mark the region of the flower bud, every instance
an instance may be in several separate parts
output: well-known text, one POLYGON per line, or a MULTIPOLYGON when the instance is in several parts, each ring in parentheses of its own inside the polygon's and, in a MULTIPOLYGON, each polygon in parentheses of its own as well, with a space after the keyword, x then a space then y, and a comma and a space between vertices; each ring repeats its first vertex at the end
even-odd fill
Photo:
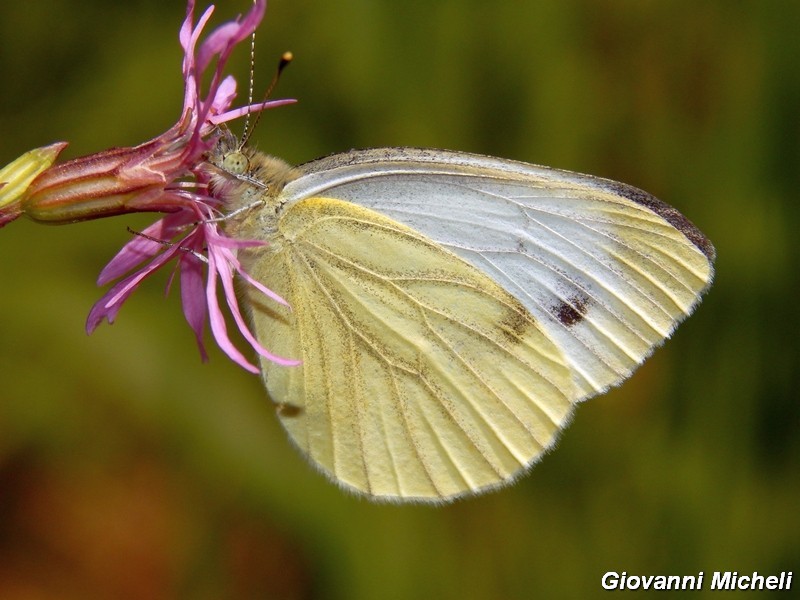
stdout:
POLYGON ((59 142, 29 151, 7 165, 0 170, 0 227, 18 217, 23 211, 22 205, 25 194, 36 178, 50 167, 67 144, 63 142, 59 142))

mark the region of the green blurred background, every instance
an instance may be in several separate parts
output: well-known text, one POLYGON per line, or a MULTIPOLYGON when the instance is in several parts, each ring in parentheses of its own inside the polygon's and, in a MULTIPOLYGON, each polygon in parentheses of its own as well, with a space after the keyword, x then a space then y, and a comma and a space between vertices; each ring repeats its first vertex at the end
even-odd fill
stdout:
MULTIPOLYGON (((276 96, 300 98, 299 104, 266 112, 256 135, 260 148, 296 163, 353 147, 396 145, 433 146, 491 154, 609 177, 643 187, 683 211, 714 241, 719 253, 716 282, 697 312, 625 385, 580 407, 556 450, 513 487, 444 507, 375 505, 342 493, 308 467, 284 437, 258 382, 214 349, 209 364, 201 364, 175 294, 164 300, 161 282, 149 281, 125 306, 116 324, 87 337, 82 329, 89 308, 102 292, 92 283, 103 265, 149 216, 124 217, 66 227, 47 227, 20 220, 0 231, 0 598, 321 598, 325 599, 599 597, 601 576, 610 570, 641 574, 695 574, 717 570, 793 572, 800 588, 800 390, 798 384, 798 190, 800 186, 800 2, 660 1, 272 0, 257 42, 258 88, 264 89, 282 50, 296 54, 276 96)), ((177 119, 183 97, 177 32, 185 10, 182 1, 43 0, 0 4, 0 163, 54 140, 69 140, 68 157, 144 141, 162 132, 177 119)), ((218 16, 227 18, 247 7, 247 0, 219 1, 218 16)), ((247 79, 247 49, 232 59, 241 83, 247 79)))

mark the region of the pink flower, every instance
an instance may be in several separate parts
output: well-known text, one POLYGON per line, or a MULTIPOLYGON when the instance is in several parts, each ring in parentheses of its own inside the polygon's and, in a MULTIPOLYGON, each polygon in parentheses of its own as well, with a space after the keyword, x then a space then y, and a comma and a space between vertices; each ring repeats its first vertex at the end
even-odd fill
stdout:
POLYGON ((263 18, 267 0, 256 0, 248 14, 225 23, 200 41, 200 36, 215 7, 209 7, 195 25, 194 0, 190 0, 179 38, 184 51, 183 70, 185 97, 181 118, 170 130, 152 140, 133 148, 119 148, 80 158, 47 169, 32 182, 20 201, 7 211, 6 223, 21 213, 39 222, 66 223, 133 212, 154 211, 168 213, 127 243, 98 276, 99 286, 118 280, 91 310, 87 322, 87 332, 92 332, 104 319, 112 323, 123 303, 149 275, 172 261, 179 278, 184 316, 195 334, 202 356, 206 358, 203 340, 205 321, 209 322, 216 342, 231 359, 252 373, 259 370, 238 350, 229 337, 217 293, 221 283, 226 305, 242 334, 257 353, 282 365, 297 365, 297 361, 273 355, 256 340, 243 318, 233 284, 236 274, 273 300, 286 305, 284 300, 246 274, 235 256, 238 249, 262 245, 258 240, 236 240, 225 235, 216 222, 225 207, 207 191, 208 175, 203 168, 207 155, 219 138, 218 125, 248 113, 293 102, 295 100, 275 100, 231 110, 236 91, 236 81, 222 72, 234 47, 249 37, 263 18), (200 83, 213 61, 213 71, 205 77, 210 82, 204 94, 200 83))

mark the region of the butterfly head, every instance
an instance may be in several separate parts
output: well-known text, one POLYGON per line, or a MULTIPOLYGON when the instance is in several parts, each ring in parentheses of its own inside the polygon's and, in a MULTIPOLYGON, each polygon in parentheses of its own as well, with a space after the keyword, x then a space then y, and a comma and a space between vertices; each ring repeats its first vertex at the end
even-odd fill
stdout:
POLYGON ((208 156, 209 192, 223 203, 221 207, 225 214, 226 230, 235 235, 262 238, 275 231, 278 216, 283 204, 281 193, 286 184, 299 176, 299 170, 281 160, 258 151, 251 147, 242 145, 232 133, 225 132, 208 156))
POLYGON ((244 152, 237 150, 224 155, 222 159, 222 168, 232 174, 246 174, 249 170, 250 161, 244 152))

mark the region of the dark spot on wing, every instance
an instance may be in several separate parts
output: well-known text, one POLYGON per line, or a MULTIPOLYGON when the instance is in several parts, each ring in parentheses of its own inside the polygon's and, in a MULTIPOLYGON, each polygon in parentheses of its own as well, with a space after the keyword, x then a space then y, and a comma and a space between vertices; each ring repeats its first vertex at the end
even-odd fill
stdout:
POLYGON ((275 405, 277 414, 282 417, 291 418, 297 417, 302 414, 304 409, 300 406, 293 404, 282 402, 275 405))
POLYGON ((510 342, 514 343, 519 341, 523 336, 526 330, 534 324, 534 318, 522 304, 512 296, 509 296, 509 301, 513 303, 505 312, 506 313, 499 325, 503 336, 510 342))
POLYGON ((712 263, 716 259, 716 253, 714 246, 694 224, 676 209, 653 196, 637 188, 621 183, 608 180, 603 180, 604 184, 610 191, 647 208, 660 216, 678 230, 698 248, 712 263))
POLYGON ((586 314, 588 305, 588 298, 576 296, 570 298, 566 301, 562 301, 550 308, 552 313, 563 325, 569 327, 573 326, 582 321, 586 314))

